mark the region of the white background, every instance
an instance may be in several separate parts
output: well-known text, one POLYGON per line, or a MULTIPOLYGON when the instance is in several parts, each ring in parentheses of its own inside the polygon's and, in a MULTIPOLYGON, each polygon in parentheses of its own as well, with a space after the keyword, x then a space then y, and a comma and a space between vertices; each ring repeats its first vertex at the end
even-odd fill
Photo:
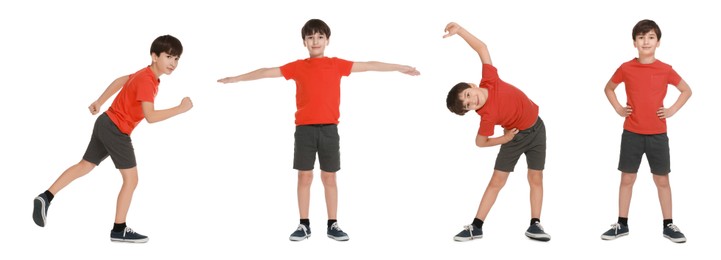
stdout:
MULTIPOLYGON (((436 1, 365 1, 196 1, 192 4, 181 1, 4 1, 0 6, 0 110, 2 121, 0 188, 0 258, 125 259, 129 258, 276 259, 283 256, 304 259, 430 258, 447 259, 454 257, 613 258, 650 257, 667 258, 709 255, 718 232, 719 171, 716 164, 718 123, 715 102, 718 97, 718 15, 704 1, 436 1), (352 239, 343 244, 324 237, 326 216, 321 182, 317 175, 313 185, 310 216, 313 238, 295 244, 287 238, 297 225, 296 173, 292 168, 295 84, 282 78, 224 85, 215 80, 264 67, 275 67, 307 56, 299 30, 309 18, 322 18, 333 29, 326 55, 357 61, 373 60, 417 66, 422 76, 375 72, 357 73, 343 79, 340 123, 342 170, 337 174, 340 193, 339 223, 352 239), (671 143, 674 220, 688 238, 687 244, 674 244, 662 237, 660 206, 645 159, 635 186, 630 215, 631 235, 613 242, 598 238, 616 220, 619 173, 616 169, 623 119, 615 114, 602 91, 617 66, 637 56, 630 37, 633 24, 647 17, 660 24, 663 34, 657 58, 673 66, 695 93, 685 107, 667 122, 671 143), (531 242, 523 234, 530 218, 524 158, 518 165, 487 218, 482 241, 456 243, 451 238, 472 220, 491 173, 498 147, 481 149, 473 145, 479 119, 473 112, 461 118, 449 112, 444 104, 448 89, 459 81, 480 81, 480 60, 459 36, 442 40, 444 26, 454 20, 486 42, 501 78, 520 88, 538 104, 549 133, 542 223, 553 239, 548 243, 531 242), (150 63, 149 46, 155 37, 165 34, 178 36, 185 48, 177 71, 162 78, 156 108, 176 106, 184 96, 192 97, 195 107, 187 113, 153 125, 142 122, 132 135, 139 165, 140 180, 128 218, 129 226, 152 239, 143 246, 108 242, 121 178, 109 160, 59 193, 50 207, 47 227, 39 229, 31 220, 32 198, 49 187, 64 169, 79 161, 85 149, 96 117, 86 109, 116 77, 134 72, 150 63)), ((669 106, 679 94, 671 85, 665 105, 669 106)), ((625 101, 622 85, 616 92, 625 101)))

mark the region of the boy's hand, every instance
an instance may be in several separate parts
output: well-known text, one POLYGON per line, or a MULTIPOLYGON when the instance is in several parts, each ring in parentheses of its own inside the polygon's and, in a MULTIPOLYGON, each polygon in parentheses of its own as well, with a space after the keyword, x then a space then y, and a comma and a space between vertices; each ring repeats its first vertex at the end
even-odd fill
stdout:
POLYGON ((446 38, 457 34, 459 30, 463 29, 464 28, 454 22, 450 22, 445 28, 444 32, 448 32, 442 37, 445 38, 446 38))
POLYGON ((101 106, 98 101, 96 101, 92 103, 91 104, 88 108, 90 112, 92 115, 96 115, 98 112, 101 106))
POLYGON ((224 78, 217 80, 217 82, 222 83, 233 83, 238 81, 234 80, 234 77, 227 77, 225 78, 224 78))
POLYGON ((626 117, 630 116, 632 112, 632 107, 628 106, 626 107, 622 107, 618 109, 616 109, 616 111, 620 116, 625 118, 626 117))
POLYGON ((660 107, 657 111, 657 116, 662 119, 669 118, 675 114, 677 112, 670 108, 669 109, 662 107, 660 107))
POLYGON ((409 75, 413 76, 417 76, 421 74, 420 73, 415 67, 407 66, 402 66, 404 67, 400 69, 399 72, 409 75))
POLYGON ((193 106, 191 99, 188 97, 184 97, 182 100, 180 105, 178 106, 180 107, 182 112, 186 112, 192 108, 193 106))
POLYGON ((510 142, 519 131, 517 128, 512 128, 514 129, 504 129, 504 140, 505 140, 504 144, 510 142))

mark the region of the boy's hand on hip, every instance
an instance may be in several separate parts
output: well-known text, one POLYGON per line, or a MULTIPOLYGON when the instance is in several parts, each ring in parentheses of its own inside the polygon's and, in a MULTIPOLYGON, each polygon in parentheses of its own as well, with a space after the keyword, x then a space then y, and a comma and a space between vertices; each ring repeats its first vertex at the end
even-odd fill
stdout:
POLYGON ((504 144, 509 142, 512 141, 515 136, 519 131, 517 128, 512 128, 514 129, 504 129, 504 140, 505 140, 504 144))
POLYGON ((662 119, 669 118, 674 115, 676 111, 673 111, 671 108, 667 109, 663 107, 660 107, 657 111, 657 116, 662 119))
POLYGON ((626 106, 628 107, 621 107, 620 109, 616 109, 616 111, 620 116, 625 118, 626 117, 630 116, 632 114, 632 110, 631 106, 626 106))

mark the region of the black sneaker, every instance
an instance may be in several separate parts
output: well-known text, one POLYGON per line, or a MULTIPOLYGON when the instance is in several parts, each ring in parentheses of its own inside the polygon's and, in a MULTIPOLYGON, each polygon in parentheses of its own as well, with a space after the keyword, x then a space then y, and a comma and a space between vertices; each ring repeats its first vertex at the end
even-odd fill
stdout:
POLYGON ((543 228, 539 222, 535 222, 534 224, 530 225, 525 234, 528 238, 535 240, 542 241, 547 242, 545 241, 550 241, 551 237, 549 234, 545 233, 543 228))
POLYGON ((301 241, 310 237, 311 233, 311 231, 309 227, 303 224, 299 224, 298 228, 291 234, 289 239, 292 241, 301 241))
MULTIPOLYGON (((612 240, 629 234, 629 230, 628 226, 618 223, 614 223, 609 230, 602 234, 601 238, 604 240, 612 240)), ((664 233, 665 235, 665 230, 664 233)))
POLYGON ((670 223, 664 228, 663 233, 664 237, 676 243, 684 243, 686 242, 686 238, 684 235, 677 226, 672 223, 670 223))
POLYGON ((470 225, 465 225, 463 230, 457 234, 454 238, 455 241, 463 242, 468 241, 475 239, 479 239, 483 237, 483 233, 481 228, 475 228, 472 224, 470 225))
POLYGON ((149 239, 147 236, 139 234, 128 227, 124 227, 126 228, 121 232, 114 232, 111 230, 110 238, 111 236, 111 241, 116 242, 123 242, 140 243, 144 243, 148 241, 149 239))
POLYGON ((37 196, 34 200, 33 219, 35 223, 36 224, 41 227, 44 227, 46 223, 46 216, 50 203, 45 193, 41 193, 41 194, 37 196))
POLYGON ((337 241, 347 241, 349 240, 349 236, 345 232, 340 229, 336 221, 327 229, 327 236, 337 241))

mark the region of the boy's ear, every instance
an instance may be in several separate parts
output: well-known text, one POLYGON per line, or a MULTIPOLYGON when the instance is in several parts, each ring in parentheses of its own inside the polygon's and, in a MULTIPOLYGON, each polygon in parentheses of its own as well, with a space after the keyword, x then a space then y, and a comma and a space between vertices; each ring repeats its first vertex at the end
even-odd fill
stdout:
POLYGON ((152 62, 155 63, 157 62, 158 57, 155 53, 151 53, 152 62))

